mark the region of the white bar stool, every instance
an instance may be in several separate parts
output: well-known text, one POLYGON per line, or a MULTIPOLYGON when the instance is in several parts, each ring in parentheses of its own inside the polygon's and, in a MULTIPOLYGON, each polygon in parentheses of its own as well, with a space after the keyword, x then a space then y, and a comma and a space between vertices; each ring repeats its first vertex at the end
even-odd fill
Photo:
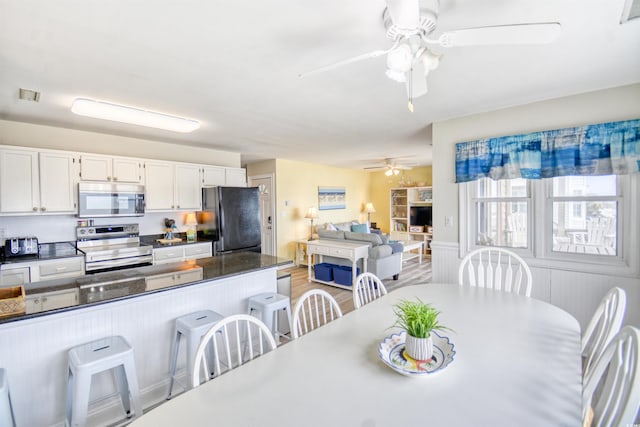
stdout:
POLYGON ((93 375, 104 371, 114 369, 118 389, 127 418, 134 418, 142 415, 139 388, 136 373, 133 349, 122 336, 111 336, 74 347, 68 353, 69 364, 67 396, 67 425, 74 427, 86 425, 88 411, 91 380, 93 375), (134 410, 134 416, 131 412, 132 405, 134 410))
POLYGON ((248 312, 251 316, 254 310, 259 311, 261 316, 261 319, 273 334, 277 342, 280 336, 289 339, 291 338, 279 332, 278 327, 278 317, 277 315, 280 310, 285 310, 290 329, 291 327, 291 316, 290 297, 273 292, 264 293, 258 294, 249 298, 249 305, 248 312))
POLYGON ((170 371, 171 375, 167 400, 171 398, 174 382, 178 382, 182 386, 184 390, 188 390, 192 388, 192 371, 195 361, 195 357, 200 340, 213 325, 224 318, 224 316, 214 311, 208 310, 203 310, 182 316, 176 319, 175 324, 176 332, 173 347, 170 371), (183 335, 187 339, 186 356, 186 380, 184 385, 175 380, 177 361, 179 353, 180 342, 183 335))
POLYGON ((15 427, 15 423, 9 390, 9 385, 6 371, 4 368, 0 368, 0 426, 15 427))

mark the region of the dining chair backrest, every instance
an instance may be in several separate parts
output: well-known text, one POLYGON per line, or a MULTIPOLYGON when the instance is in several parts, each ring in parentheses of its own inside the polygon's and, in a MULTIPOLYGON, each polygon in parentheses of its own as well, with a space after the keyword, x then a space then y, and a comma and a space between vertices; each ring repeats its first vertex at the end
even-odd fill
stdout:
POLYGON ((256 317, 246 314, 237 314, 225 318, 215 323, 202 338, 197 349, 193 369, 192 386, 197 388, 201 383, 201 377, 205 382, 212 378, 237 367, 267 352, 274 350, 277 346, 272 333, 264 323, 256 317), (210 352, 210 360, 207 360, 207 348, 210 352))
POLYGON ((584 333, 582 338, 583 374, 585 378, 597 356, 601 354, 607 345, 620 330, 624 318, 626 306, 626 294, 624 290, 615 286, 603 297, 584 333))
POLYGON ((629 426, 636 425, 638 412, 640 408, 640 375, 638 363, 640 348, 640 329, 628 325, 622 328, 600 355, 585 379, 583 391, 583 420, 591 419, 591 426, 629 426), (595 393, 598 388, 599 392, 595 393))
POLYGON ((321 326, 342 316, 342 312, 336 300, 326 291, 319 289, 313 289, 304 293, 296 303, 293 315, 293 325, 292 336, 295 339, 321 326))
POLYGON ((509 250, 497 247, 484 247, 468 253, 461 262, 458 273, 458 284, 463 285, 483 287, 531 296, 532 276, 530 268, 520 256, 509 250))
POLYGON ((372 273, 366 272, 359 275, 356 279, 356 283, 353 289, 353 297, 354 307, 357 309, 366 304, 387 294, 387 291, 382 281, 375 275, 372 273))

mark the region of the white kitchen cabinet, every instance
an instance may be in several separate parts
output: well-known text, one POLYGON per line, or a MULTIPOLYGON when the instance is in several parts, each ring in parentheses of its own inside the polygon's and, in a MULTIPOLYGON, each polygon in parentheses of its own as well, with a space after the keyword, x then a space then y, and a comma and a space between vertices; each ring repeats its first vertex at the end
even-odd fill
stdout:
POLYGON ((219 166, 204 166, 202 173, 202 186, 206 187, 213 186, 222 186, 226 185, 226 168, 219 166))
POLYGON ((26 296, 26 314, 73 306, 78 303, 79 292, 77 288, 36 294, 26 296))
POLYGON ((246 169, 242 168, 225 168, 225 176, 226 186, 246 187, 247 185, 246 173, 246 169))
POLYGON ((38 159, 38 155, 37 151, 29 150, 4 149, 0 151, 0 212, 5 213, 32 213, 39 212, 40 204, 38 159))
POLYGON ((75 161, 73 154, 65 152, 56 152, 52 151, 40 152, 34 150, 4 149, 0 151, 0 212, 8 214, 49 213, 74 213, 76 209, 74 187, 75 161))
POLYGON ((199 165, 154 161, 146 161, 145 166, 145 195, 146 210, 151 211, 184 210, 201 210, 201 181, 200 174, 201 170, 199 165))
POLYGON ((74 156, 70 153, 58 152, 40 152, 39 157, 40 205, 40 211, 50 213, 76 213, 77 210, 75 188, 76 165, 74 156))
POLYGON ((190 283, 204 279, 203 276, 202 268, 195 268, 193 269, 171 273, 162 274, 145 277, 145 283, 147 291, 156 289, 165 288, 169 286, 174 286, 182 284, 190 283))
POLYGON ((200 183, 200 176, 201 170, 200 165, 186 164, 175 164, 175 193, 174 197, 175 203, 175 208, 181 210, 201 210, 201 203, 202 193, 200 183))
POLYGON ((145 202, 147 211, 158 210, 173 210, 175 206, 173 198, 174 192, 174 179, 173 164, 169 162, 151 161, 146 161, 144 166, 145 172, 145 202))
POLYGON ((98 155, 80 155, 80 176, 83 181, 101 181, 124 182, 138 183, 142 180, 141 168, 143 162, 139 159, 98 155))
POLYGON ((16 264, 5 264, 0 267, 0 287, 8 287, 24 285, 31 282, 30 275, 31 266, 20 266, 16 264))
POLYGON ((55 279, 66 277, 73 277, 85 275, 85 264, 84 257, 68 257, 42 261, 38 261, 35 266, 35 270, 32 275, 32 281, 37 281, 55 279))
POLYGON ((158 248, 153 250, 153 264, 157 265, 188 260, 203 258, 212 256, 212 246, 211 242, 201 242, 196 243, 191 243, 184 245, 180 245, 163 248, 158 248))

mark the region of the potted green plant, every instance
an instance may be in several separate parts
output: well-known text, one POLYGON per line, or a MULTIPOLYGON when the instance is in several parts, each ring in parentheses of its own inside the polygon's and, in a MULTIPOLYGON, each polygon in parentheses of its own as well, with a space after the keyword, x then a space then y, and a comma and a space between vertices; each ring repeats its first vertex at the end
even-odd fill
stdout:
POLYGON ((440 311, 436 310, 432 305, 425 303, 418 299, 417 301, 403 300, 394 306, 394 312, 397 318, 394 326, 406 330, 405 346, 405 350, 410 357, 416 360, 426 360, 431 359, 433 352, 433 344, 431 332, 439 330, 441 331, 450 329, 439 323, 438 318, 440 311))

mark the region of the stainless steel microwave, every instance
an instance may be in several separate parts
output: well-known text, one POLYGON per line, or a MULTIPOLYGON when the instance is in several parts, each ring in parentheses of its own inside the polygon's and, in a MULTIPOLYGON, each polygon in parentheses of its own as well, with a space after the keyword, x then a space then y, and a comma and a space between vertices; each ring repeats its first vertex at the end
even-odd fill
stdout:
POLYGON ((143 216, 145 209, 145 201, 144 186, 135 184, 105 183, 79 182, 78 187, 78 198, 79 204, 78 217, 87 218, 103 217, 126 216, 143 216))

